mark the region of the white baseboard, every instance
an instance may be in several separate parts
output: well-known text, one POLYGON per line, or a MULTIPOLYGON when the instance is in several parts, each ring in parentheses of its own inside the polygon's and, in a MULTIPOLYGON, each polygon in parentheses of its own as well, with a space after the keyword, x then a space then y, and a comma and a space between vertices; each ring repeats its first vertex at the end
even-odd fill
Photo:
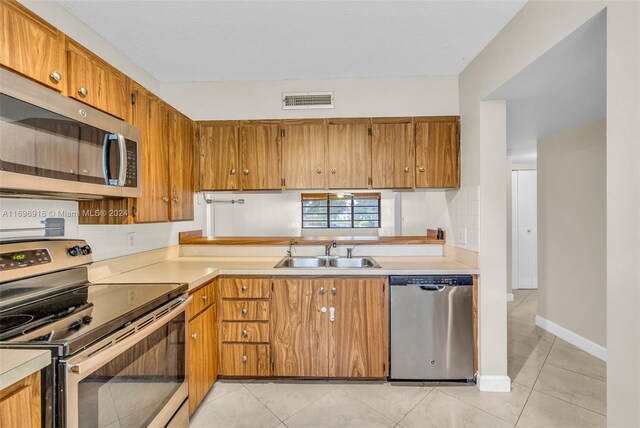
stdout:
POLYGON ((476 384, 478 389, 483 392, 511 392, 511 381, 508 376, 488 375, 484 375, 478 374, 476 384))
POLYGON ((561 326, 538 315, 535 316, 535 324, 540 327, 571 344, 603 361, 607 362, 607 349, 600 345, 573 332, 561 326))
POLYGON ((509 302, 513 302, 514 300, 514 294, 512 293, 507 293, 506 296, 506 300, 509 302))

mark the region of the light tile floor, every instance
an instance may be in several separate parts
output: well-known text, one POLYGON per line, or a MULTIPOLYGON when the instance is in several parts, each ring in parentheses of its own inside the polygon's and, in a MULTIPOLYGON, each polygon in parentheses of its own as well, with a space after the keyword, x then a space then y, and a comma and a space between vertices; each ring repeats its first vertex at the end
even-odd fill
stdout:
POLYGON ((217 382, 191 420, 191 427, 219 428, 254 427, 260 428, 285 427, 297 428, 334 427, 372 428, 377 427, 534 427, 604 427, 606 423, 606 364, 535 326, 533 321, 537 310, 536 291, 515 290, 515 302, 508 302, 508 371, 513 383, 511 393, 481 393, 472 385, 449 383, 409 383, 318 381, 281 381, 277 380, 239 381, 222 380, 217 382))

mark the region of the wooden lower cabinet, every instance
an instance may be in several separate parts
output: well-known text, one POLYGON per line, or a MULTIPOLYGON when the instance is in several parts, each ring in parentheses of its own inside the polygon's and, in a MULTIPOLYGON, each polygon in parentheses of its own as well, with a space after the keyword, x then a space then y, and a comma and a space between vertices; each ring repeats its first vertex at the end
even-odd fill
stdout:
POLYGON ((38 371, 0 391, 0 427, 4 428, 17 427, 22 427, 41 428, 41 387, 40 372, 38 371))
POLYGON ((388 290, 386 278, 336 279, 275 279, 272 297, 272 345, 273 375, 278 376, 313 377, 372 378, 385 378, 388 372, 388 290))
POLYGON ((229 343, 223 343, 221 349, 221 373, 227 376, 249 377, 256 376, 261 377, 270 375, 270 348, 268 344, 251 344, 229 343))
POLYGON ((217 316, 215 299, 209 300, 209 304, 203 309, 199 305, 195 305, 195 309, 202 309, 198 314, 193 310, 196 299, 214 291, 215 281, 204 286, 193 294, 194 300, 191 304, 190 313, 188 344, 189 395, 189 414, 192 414, 201 402, 217 378, 218 372, 217 347, 217 316))

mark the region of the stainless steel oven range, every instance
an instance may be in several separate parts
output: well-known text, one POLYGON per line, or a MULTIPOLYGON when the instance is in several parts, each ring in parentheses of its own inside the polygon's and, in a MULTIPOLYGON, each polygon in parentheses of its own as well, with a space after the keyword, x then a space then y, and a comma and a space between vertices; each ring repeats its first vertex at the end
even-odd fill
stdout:
POLYGON ((52 356, 51 365, 44 369, 42 379, 44 425, 48 427, 101 427, 122 425, 134 427, 163 426, 185 416, 188 390, 187 381, 185 336, 187 327, 186 310, 188 299, 186 284, 92 284, 88 281, 87 266, 92 263, 91 249, 83 240, 42 240, 0 243, 0 348, 37 348, 51 350, 52 356))

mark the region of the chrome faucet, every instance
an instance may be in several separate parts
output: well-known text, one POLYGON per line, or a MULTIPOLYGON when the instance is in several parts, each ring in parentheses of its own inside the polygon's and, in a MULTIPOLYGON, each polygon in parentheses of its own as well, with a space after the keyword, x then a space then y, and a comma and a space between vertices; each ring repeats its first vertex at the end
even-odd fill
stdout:
POLYGON ((352 254, 353 248, 347 248, 347 256, 345 256, 349 259, 353 258, 352 257, 352 254))
POLYGON ((330 257, 331 249, 337 247, 337 244, 335 240, 334 240, 325 246, 325 255, 326 257, 330 257))

